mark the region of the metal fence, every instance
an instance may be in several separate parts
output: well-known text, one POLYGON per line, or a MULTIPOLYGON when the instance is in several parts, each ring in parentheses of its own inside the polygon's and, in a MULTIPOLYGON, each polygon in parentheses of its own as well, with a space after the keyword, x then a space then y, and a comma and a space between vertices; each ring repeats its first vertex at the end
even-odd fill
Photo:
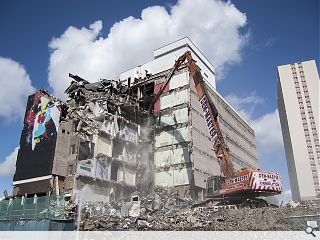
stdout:
POLYGON ((23 198, 17 198, 8 200, 4 200, 0 201, 0 219, 4 220, 17 219, 41 219, 43 218, 59 220, 64 220, 65 218, 66 201, 63 195, 58 195, 56 196, 48 196, 27 198, 21 197, 23 198))

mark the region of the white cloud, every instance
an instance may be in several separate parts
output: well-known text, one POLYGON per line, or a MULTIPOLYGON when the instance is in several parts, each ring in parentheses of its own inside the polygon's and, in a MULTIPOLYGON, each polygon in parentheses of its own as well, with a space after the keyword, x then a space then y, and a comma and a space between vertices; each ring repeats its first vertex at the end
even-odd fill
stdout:
POLYGON ((261 97, 256 95, 256 92, 252 92, 243 97, 240 97, 234 94, 230 94, 225 97, 225 98, 229 104, 230 103, 244 119, 250 122, 252 119, 252 115, 257 105, 263 103, 265 99, 261 97))
POLYGON ((0 163, 0 176, 13 176, 14 173, 16 168, 16 163, 19 147, 16 147, 13 152, 6 157, 4 161, 0 163))
POLYGON ((278 111, 277 108, 274 112, 268 113, 259 118, 252 121, 252 127, 254 128, 258 145, 258 149, 260 150, 260 153, 278 153, 283 150, 283 141, 281 127, 278 111))
POLYGON ((234 94, 230 94, 224 98, 236 109, 236 110, 244 119, 248 121, 255 131, 257 144, 257 148, 260 155, 269 154, 280 153, 283 149, 283 143, 282 134, 279 116, 277 108, 275 111, 267 113, 258 118, 254 118, 253 115, 254 112, 257 107, 264 102, 264 98, 256 95, 256 92, 252 92, 243 97, 240 97, 234 94))
POLYGON ((0 86, 1 84, 0 93, 0 118, 3 118, 8 121, 16 120, 22 117, 25 111, 25 107, 27 100, 27 96, 34 91, 34 89, 31 84, 31 81, 23 66, 17 62, 8 58, 0 57, 0 86))
POLYGON ((237 9, 232 3, 215 0, 181 0, 168 11, 163 7, 157 6, 149 7, 142 10, 140 18, 128 17, 114 24, 106 37, 101 36, 102 22, 97 20, 87 28, 80 28, 70 27, 59 37, 52 40, 49 45, 51 52, 49 70, 49 83, 53 90, 55 95, 62 96, 65 89, 70 83, 68 76, 69 71, 90 80, 95 81, 101 78, 114 78, 121 72, 152 59, 153 50, 163 45, 183 37, 188 36, 210 60, 214 65, 218 73, 223 71, 226 66, 241 61, 240 51, 247 41, 247 34, 239 34, 239 29, 246 25, 246 16, 237 9))

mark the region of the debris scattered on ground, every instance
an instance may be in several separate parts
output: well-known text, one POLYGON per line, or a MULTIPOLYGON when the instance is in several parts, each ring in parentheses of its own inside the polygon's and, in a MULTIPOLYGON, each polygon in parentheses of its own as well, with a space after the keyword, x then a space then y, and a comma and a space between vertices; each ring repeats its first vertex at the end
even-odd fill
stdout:
POLYGON ((136 193, 125 199, 123 199, 116 203, 85 203, 81 213, 80 226, 80 230, 90 231, 93 230, 97 231, 110 230, 167 231, 182 231, 186 230, 195 231, 204 231, 208 230, 213 231, 280 231, 297 230, 298 226, 293 226, 289 216, 315 215, 320 213, 320 206, 302 205, 293 207, 289 205, 283 208, 268 207, 253 209, 247 208, 218 210, 212 205, 201 207, 194 207, 193 203, 188 199, 179 198, 174 194, 163 188, 158 188, 154 193, 144 197, 136 193))

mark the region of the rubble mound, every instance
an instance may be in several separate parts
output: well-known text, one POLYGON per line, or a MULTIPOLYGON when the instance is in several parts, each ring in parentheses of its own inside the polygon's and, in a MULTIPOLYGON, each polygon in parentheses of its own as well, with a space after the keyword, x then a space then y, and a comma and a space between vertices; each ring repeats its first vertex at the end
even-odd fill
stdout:
POLYGON ((320 206, 300 206, 293 208, 289 206, 282 208, 266 207, 254 209, 247 208, 235 209, 215 209, 213 205, 198 207, 188 198, 180 198, 164 188, 159 188, 153 193, 145 197, 140 197, 138 192, 125 199, 107 204, 99 203, 86 203, 81 212, 80 226, 80 230, 89 230, 102 231, 106 230, 151 231, 284 231, 297 230, 297 226, 292 225, 288 219, 292 216, 316 215, 320 213, 320 206))

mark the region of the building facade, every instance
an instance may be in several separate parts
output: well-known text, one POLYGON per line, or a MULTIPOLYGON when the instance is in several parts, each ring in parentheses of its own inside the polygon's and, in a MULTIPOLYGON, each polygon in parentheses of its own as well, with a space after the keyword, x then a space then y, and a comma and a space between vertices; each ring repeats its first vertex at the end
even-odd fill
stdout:
POLYGON ((320 197, 319 179, 320 175, 320 159, 319 136, 319 77, 315 61, 309 61, 301 62, 278 66, 278 107, 286 156, 292 194, 293 200, 297 201, 312 200, 320 197))
MULTIPOLYGON (((183 65, 177 70, 158 101, 154 105, 154 111, 156 119, 156 124, 154 140, 154 185, 166 186, 176 188, 179 195, 202 200, 205 190, 207 177, 221 174, 219 163, 213 149, 213 144, 209 138, 209 133, 202 112, 192 77, 187 66, 183 65)), ((191 51, 192 57, 196 60, 208 90, 209 96, 219 112, 219 122, 230 152, 235 170, 243 168, 258 169, 258 162, 255 135, 254 131, 250 126, 224 99, 215 88, 214 68, 188 38, 184 38, 154 51, 154 60, 145 64, 127 71, 120 75, 120 80, 124 83, 134 79, 133 84, 139 88, 139 92, 143 91, 145 84, 154 89, 154 93, 158 93, 164 83, 166 74, 174 64, 176 59, 187 51, 191 51), (150 74, 145 78, 140 78, 138 74, 146 71, 150 74)))

